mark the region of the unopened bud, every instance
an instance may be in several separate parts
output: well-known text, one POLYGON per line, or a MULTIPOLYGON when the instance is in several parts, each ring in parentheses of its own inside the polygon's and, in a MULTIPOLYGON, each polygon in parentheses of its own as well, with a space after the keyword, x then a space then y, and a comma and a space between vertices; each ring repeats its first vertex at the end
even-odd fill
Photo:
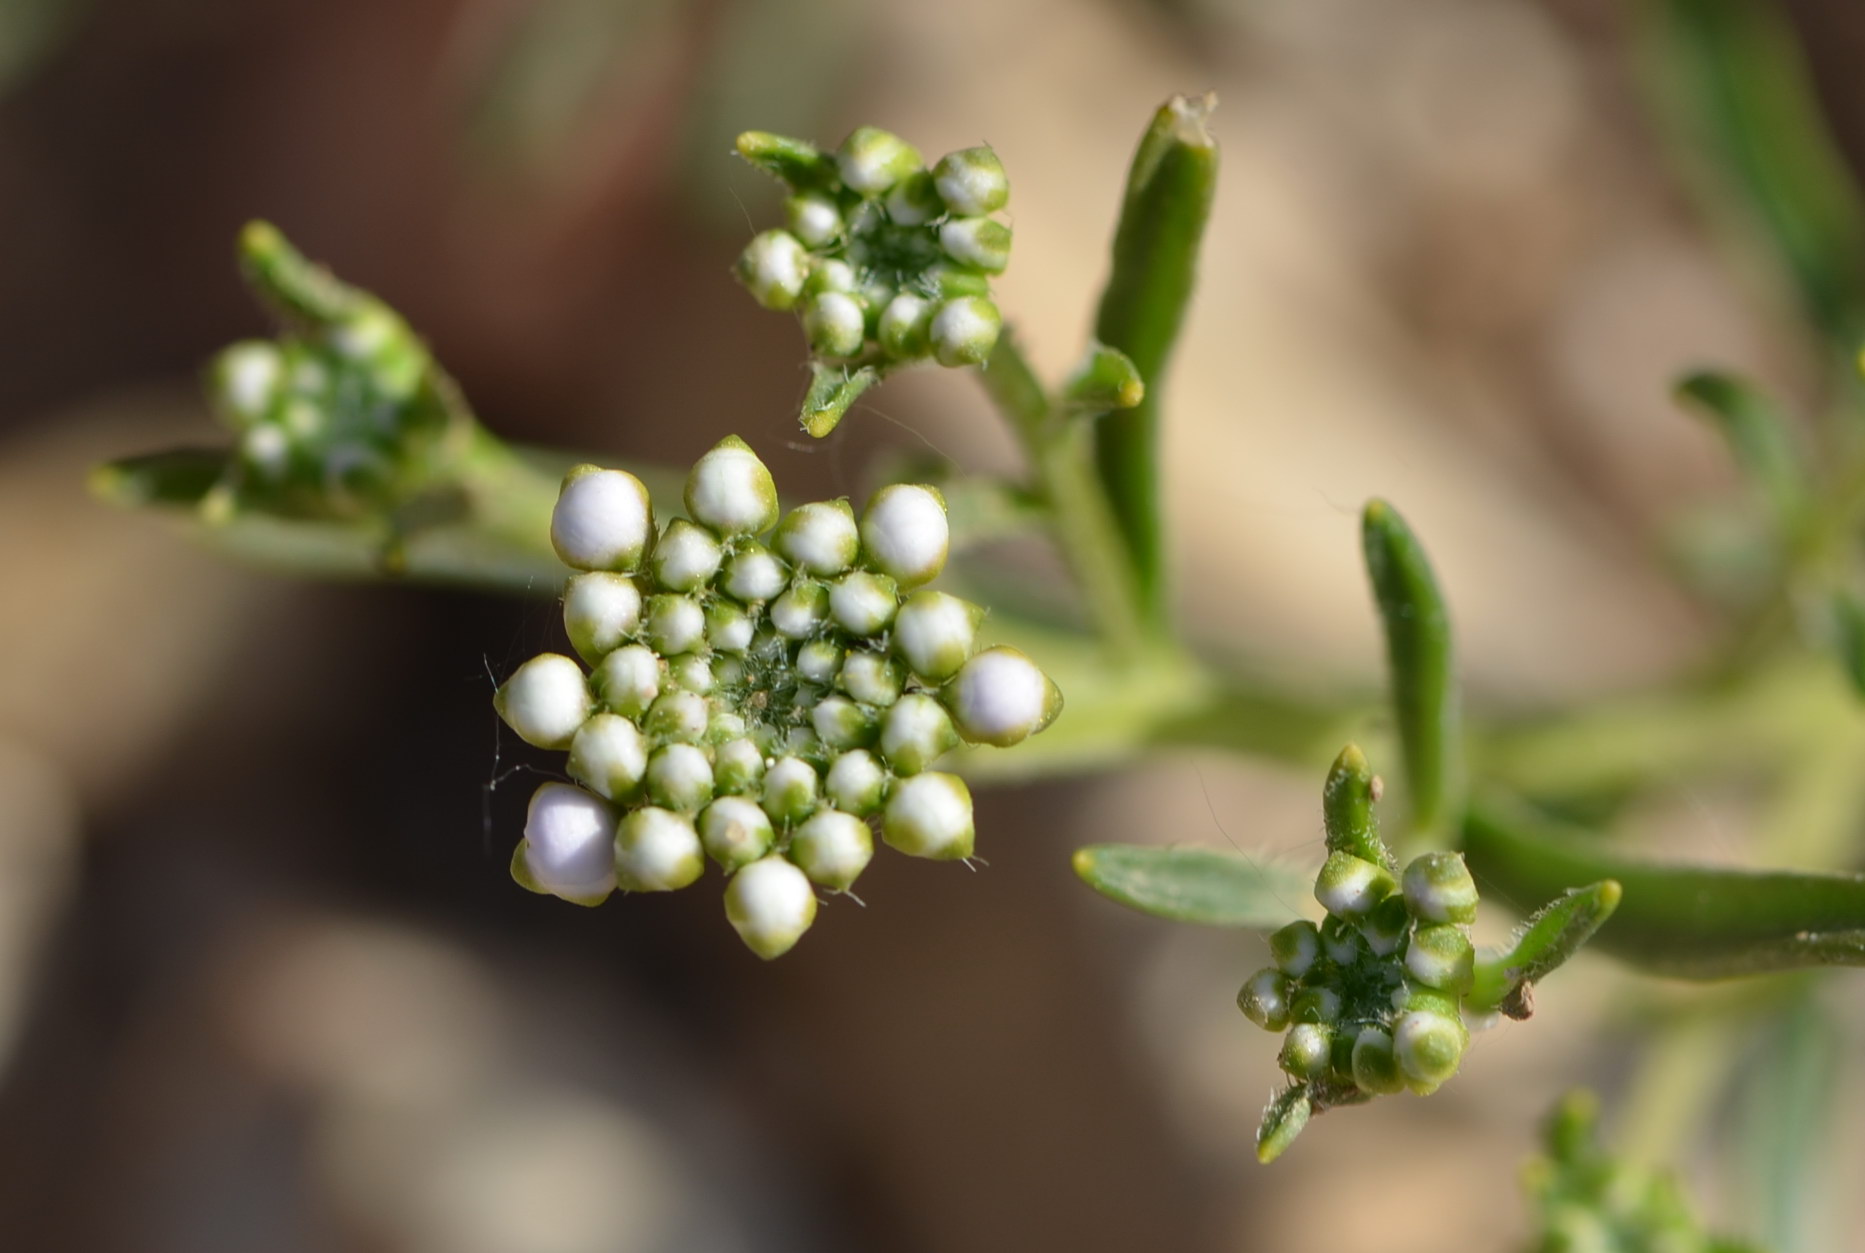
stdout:
POLYGON ((1382 867, 1346 852, 1334 852, 1329 855, 1317 878, 1313 895, 1328 912, 1345 918, 1356 919, 1367 915, 1377 904, 1395 891, 1397 886, 1391 874, 1382 867))
POLYGON ((704 869, 703 849, 693 825, 680 815, 661 808, 643 807, 630 812, 620 823, 615 843, 615 871, 620 886, 631 891, 673 891, 689 885, 700 877, 704 869))
POLYGON ((523 861, 531 881, 541 890, 584 904, 594 904, 609 894, 615 886, 614 840, 617 825, 613 810, 605 802, 571 785, 553 782, 540 785, 530 801, 527 815, 523 861))
POLYGON ((929 354, 931 350, 930 330, 935 307, 933 300, 911 293, 900 293, 885 305, 877 326, 877 340, 884 352, 893 359, 902 361, 918 359, 929 354))
POLYGON ((891 645, 916 675, 937 684, 949 678, 973 655, 977 628, 984 612, 976 605, 941 591, 921 590, 909 597, 899 608, 894 625, 891 645))
POLYGON ((782 562, 761 545, 747 545, 735 553, 726 564, 723 585, 728 595, 746 605, 767 602, 782 592, 788 581, 788 572, 782 562))
POLYGON ((789 825, 800 821, 815 808, 819 783, 817 772, 809 763, 795 756, 786 756, 779 759, 767 768, 763 778, 761 804, 776 824, 789 825))
POLYGON ((830 614, 843 629, 857 636, 870 637, 880 635, 894 619, 899 603, 896 583, 886 575, 857 570, 845 575, 830 587, 830 614))
POLYGON ((614 714, 602 713, 590 717, 576 733, 571 742, 567 768, 570 775, 603 797, 616 801, 627 799, 643 778, 647 765, 647 746, 637 726, 628 719, 614 714))
POLYGON ((573 659, 557 654, 542 654, 523 663, 495 694, 494 707, 511 729, 527 742, 543 749, 565 749, 591 711, 591 699, 583 670, 573 659))
POLYGON ((1269 939, 1270 952, 1277 967, 1290 977, 1299 979, 1311 970, 1320 956, 1321 948, 1319 933, 1314 923, 1302 920, 1287 925, 1271 935, 1269 939))
POLYGON ((1395 1056, 1394 1039, 1383 1029, 1373 1025, 1362 1029, 1355 1040, 1352 1053, 1352 1073, 1355 1084, 1364 1092, 1373 1095, 1392 1094, 1403 1090, 1407 1084, 1395 1056))
POLYGON ((796 829, 788 849, 788 855, 814 883, 831 890, 844 891, 853 884, 871 859, 873 851, 872 833, 864 820, 834 809, 821 809, 796 829))
POLYGON ((955 215, 970 217, 986 215, 1006 207, 1009 199, 1009 182, 1000 159, 990 146, 980 146, 949 153, 933 169, 932 174, 939 196, 955 215))
POLYGON ((645 637, 654 650, 665 658, 691 651, 701 645, 705 639, 706 622, 704 611, 696 600, 685 595, 662 594, 650 597, 643 629, 645 637))
POLYGON ((934 489, 922 485, 896 484, 881 489, 870 501, 859 525, 859 543, 872 567, 893 578, 901 588, 914 587, 937 576, 944 566, 949 552, 950 532, 944 501, 934 489))
POLYGON ((603 707, 630 718, 644 715, 659 695, 661 684, 660 661, 651 650, 640 645, 628 645, 610 652, 597 667, 594 677, 594 685, 603 707))
POLYGON ((990 274, 999 274, 1006 268, 1010 257, 1012 232, 1009 227, 994 219, 983 217, 962 217, 949 220, 939 229, 940 246, 955 261, 990 274))
POLYGON ((957 776, 941 773, 926 773, 896 782, 887 800, 883 822, 883 837, 890 846, 911 856, 954 861, 972 855, 975 838, 972 800, 968 788, 957 776))
POLYGON ((836 154, 837 168, 845 185, 862 196, 875 196, 885 192, 922 166, 922 159, 917 150, 898 136, 878 128, 863 126, 849 135, 836 154))
POLYGON ((1045 728, 1059 714, 1063 700, 1058 689, 1029 658, 1017 650, 1001 645, 976 654, 962 667, 941 695, 961 736, 969 742, 990 744, 1002 747, 1012 745, 1045 728))
POLYGON ((1289 1029, 1279 1054, 1278 1063, 1285 1072, 1297 1078, 1315 1080, 1325 1076, 1331 1071, 1333 1034, 1329 1027, 1316 1023, 1298 1023, 1289 1029))
POLYGON ((901 695, 906 678, 899 663, 884 654, 865 650, 850 652, 837 677, 837 684, 854 700, 872 706, 886 707, 892 705, 901 695))
POLYGON ((1434 1090, 1456 1073, 1468 1043, 1468 1034, 1462 1023, 1454 1018, 1428 1010, 1408 1012, 1399 1019, 1394 1032, 1395 1053, 1400 1068, 1413 1090, 1424 1093, 1434 1090))
POLYGON ((949 367, 983 364, 988 361, 1002 331, 1002 316, 996 305, 983 295, 967 295, 946 300, 935 313, 930 330, 933 353, 940 364, 949 367))
POLYGON ((1237 998, 1238 1007, 1250 1021, 1267 1030, 1277 1032, 1287 1027, 1290 1019, 1292 987, 1287 976, 1275 968, 1268 968, 1258 972, 1242 985, 1237 998))
POLYGON ((726 916, 745 944, 761 958, 772 960, 791 949, 814 922, 817 904, 812 885, 799 869, 781 856, 771 855, 746 866, 733 875, 725 893, 726 916))
POLYGON ((809 258, 801 241, 790 233, 780 230, 767 230, 754 237, 739 258, 736 269, 737 277, 759 304, 768 309, 783 311, 793 308, 802 292, 809 273, 809 258))
POLYGON ((888 194, 885 201, 888 217, 897 225, 910 226, 926 224, 947 213, 947 207, 940 197, 931 172, 917 169, 899 181, 888 194))
POLYGON ((773 538, 773 547, 790 562, 811 574, 821 577, 837 576, 853 565, 859 551, 861 537, 852 509, 845 500, 808 503, 797 507, 784 516, 773 538))
POLYGON ((1477 888, 1461 854, 1452 852, 1428 852, 1417 857, 1406 867, 1403 877, 1404 898, 1414 914, 1424 922, 1467 924, 1475 920, 1478 903, 1477 888))
POLYGON ((592 665, 618 647, 639 625, 643 599, 635 583, 626 576, 599 571, 579 573, 566 583, 563 608, 566 633, 579 655, 592 665))
POLYGON ((1468 935, 1455 925, 1418 926, 1407 947, 1404 960, 1405 968, 1411 976, 1429 987, 1445 990, 1461 990, 1470 984, 1473 972, 1474 950, 1468 935))
POLYGON ((847 358, 859 354, 866 340, 866 318, 861 306, 854 297, 844 293, 830 291, 815 295, 807 303, 803 317, 803 328, 812 351, 824 357, 847 358))
POLYGON ((941 756, 959 743, 958 734, 947 711, 934 699, 921 693, 904 695, 890 706, 883 718, 878 747, 881 754, 898 774, 913 775, 926 769, 941 756))
POLYGON ((723 796, 709 804, 700 815, 698 828, 704 849, 720 866, 729 871, 756 861, 765 856, 774 841, 774 831, 769 817, 757 803, 741 796, 723 796))
POLYGON ((695 521, 726 537, 761 533, 775 524, 779 510, 775 482, 768 468, 743 440, 731 435, 713 447, 695 463, 686 481, 684 499, 689 514, 695 521))
POLYGON ((674 743, 656 750, 649 759, 645 780, 645 791, 654 803, 667 809, 687 813, 698 811, 713 796, 713 775, 711 765, 702 749, 689 743, 674 743))
POLYGON ((723 557, 723 551, 717 539, 705 528, 685 519, 675 519, 661 536, 654 548, 650 563, 656 581, 663 587, 675 592, 691 592, 709 583, 719 567, 723 557))
POLYGON ((838 754, 823 780, 824 795, 837 809, 865 818, 879 809, 886 788, 887 778, 885 770, 871 753, 862 748, 838 754))
POLYGON ((810 248, 820 248, 832 243, 843 231, 843 221, 840 211, 833 200, 816 193, 805 193, 789 199, 786 204, 786 216, 790 233, 804 245, 810 248))
POLYGON ((581 465, 568 472, 552 515, 550 540, 563 563, 580 570, 630 571, 638 565, 653 534, 652 506, 647 490, 638 478, 626 472, 581 465))

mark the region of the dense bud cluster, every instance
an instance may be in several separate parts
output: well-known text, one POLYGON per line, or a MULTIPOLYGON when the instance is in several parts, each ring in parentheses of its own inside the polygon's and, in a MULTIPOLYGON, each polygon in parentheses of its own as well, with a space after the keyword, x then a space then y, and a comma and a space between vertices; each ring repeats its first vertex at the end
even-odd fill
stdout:
POLYGON ((892 133, 863 126, 831 154, 798 140, 752 131, 738 138, 740 155, 784 180, 792 192, 786 206, 787 226, 757 234, 738 261, 740 282, 767 308, 799 313, 814 356, 839 361, 909 362, 930 356, 946 366, 977 365, 988 359, 1001 331, 1001 316, 990 295, 990 277, 1006 269, 1011 243, 1011 229, 995 215, 1008 204, 1009 183, 995 151, 984 146, 953 152, 927 170, 918 151, 892 133))
POLYGON ((580 466, 566 478, 552 521, 552 544, 573 570, 564 595, 565 630, 579 658, 547 653, 522 664, 498 691, 495 706, 508 725, 532 745, 568 751, 568 772, 580 786, 548 782, 536 792, 512 871, 523 886, 580 903, 597 904, 614 890, 673 891, 699 879, 708 856, 732 876, 726 892, 727 915, 747 945, 767 959, 788 950, 814 921, 816 888, 846 892, 871 859, 875 825, 886 843, 913 856, 960 860, 973 852, 971 796, 961 779, 929 768, 959 742, 1011 745, 1046 727, 1060 709, 1060 694, 1033 662, 1012 648, 978 648, 979 607, 926 586, 944 566, 949 538, 943 502, 932 488, 897 484, 878 491, 859 518, 844 500, 799 505, 781 517, 772 475, 744 442, 728 437, 698 461, 685 484, 687 514, 658 528, 646 488, 627 472, 580 466))
POLYGON ((1327 916, 1319 925, 1305 920, 1290 924, 1270 936, 1273 965, 1250 977, 1237 996, 1241 1012, 1266 1030, 1287 1033, 1278 1061, 1293 1083, 1271 1106, 1259 1136, 1259 1155, 1269 1161, 1285 1147, 1310 1112, 1408 1090, 1427 1095, 1455 1074, 1469 1042, 1461 1005, 1472 983, 1475 953, 1468 931, 1478 905, 1476 886, 1459 853, 1429 852, 1413 860, 1401 874, 1376 832, 1372 807, 1379 787, 1358 747, 1349 746, 1336 762, 1324 793, 1329 853, 1313 889, 1327 916))

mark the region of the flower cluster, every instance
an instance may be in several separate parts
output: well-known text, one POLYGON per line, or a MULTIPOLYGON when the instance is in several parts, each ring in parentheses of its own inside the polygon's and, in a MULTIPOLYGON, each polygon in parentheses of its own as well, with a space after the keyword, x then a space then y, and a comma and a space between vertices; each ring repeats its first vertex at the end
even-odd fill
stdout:
POLYGON ((220 352, 208 369, 208 390, 214 409, 239 440, 224 483, 206 501, 210 513, 226 514, 242 504, 292 516, 352 518, 378 515, 404 503, 438 478, 470 445, 477 427, 448 377, 402 318, 378 299, 341 282, 303 257, 270 224, 251 223, 242 234, 239 253, 249 282, 287 328, 278 340, 241 341, 220 352))
POLYGON ((646 487, 625 471, 580 466, 567 476, 551 522, 554 547, 572 569, 563 600, 565 631, 581 660, 548 653, 524 663, 499 690, 494 704, 510 728, 535 746, 569 750, 568 771, 580 786, 547 782, 534 794, 512 872, 525 887, 589 905, 614 891, 674 891, 700 879, 708 855, 727 872, 726 913, 746 945, 767 959, 789 950, 814 920, 817 888, 846 892, 870 861, 876 821, 885 842, 909 855, 954 860, 971 855, 974 837, 971 796, 959 777, 929 768, 957 743, 1012 745, 1047 726, 1061 707, 1059 691, 1028 658, 1010 647, 978 648, 979 607, 926 586, 946 563, 948 532, 943 500, 928 486, 892 485, 876 493, 859 519, 845 500, 802 504, 781 517, 771 474, 749 447, 733 436, 697 461, 685 485, 686 514, 657 529, 646 487))
POLYGON ((1478 892, 1460 853, 1428 852, 1414 859, 1402 873, 1376 832, 1372 808, 1381 788, 1358 747, 1349 746, 1335 763, 1324 794, 1329 853, 1313 889, 1327 916, 1319 926, 1306 920, 1285 926, 1269 938, 1274 965, 1250 977, 1238 995, 1239 1007, 1250 1020, 1269 1031, 1287 1032, 1278 1062, 1293 1082, 1271 1105, 1259 1135, 1259 1156, 1269 1161, 1285 1147, 1311 1112, 1407 1090, 1428 1095, 1455 1074, 1469 1042, 1461 1005, 1473 979, 1475 953, 1467 928, 1476 915, 1478 892))
POLYGON ((889 132, 865 126, 854 131, 832 155, 801 141, 754 131, 739 136, 738 149, 745 158, 783 179, 790 186, 786 228, 764 231, 751 241, 738 262, 737 275, 758 302, 769 309, 799 312, 813 355, 830 360, 904 363, 930 356, 945 366, 981 365, 990 357, 1003 323, 990 294, 990 277, 1006 269, 1011 245, 1011 229, 994 215, 1008 204, 1009 183, 996 153, 986 145, 950 153, 928 170, 916 148, 889 132))

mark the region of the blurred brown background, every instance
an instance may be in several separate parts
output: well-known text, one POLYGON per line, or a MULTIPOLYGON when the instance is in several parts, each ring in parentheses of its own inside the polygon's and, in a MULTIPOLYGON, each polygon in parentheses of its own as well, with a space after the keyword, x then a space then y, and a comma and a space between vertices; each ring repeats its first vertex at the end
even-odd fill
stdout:
MULTIPOLYGON (((1000 291, 1045 368, 1063 369, 1083 337, 1129 150, 1151 108, 1172 91, 1218 89, 1225 172, 1199 300, 1174 381, 1169 457, 1186 613, 1201 638, 1365 683, 1378 661, 1355 560, 1353 510, 1371 492, 1397 499, 1434 546, 1484 698, 1522 705, 1608 689, 1675 669, 1702 643, 1702 614, 1660 571, 1669 526, 1729 490, 1722 454, 1667 399, 1678 369, 1714 361, 1808 398, 1813 372, 1772 277, 1702 223, 1643 107, 1626 13, 1610 0, 793 0, 7 0, 0 8, 0 997, 0 1247, 35 1250, 602 1253, 641 1250, 1505 1250, 1524 1230, 1513 1178, 1541 1109, 1568 1084, 1617 1074, 1608 976, 1553 985, 1534 1025, 1485 1036, 1459 1082, 1428 1105, 1398 1100, 1322 1122, 1269 1173, 1250 1160, 1273 1047, 1229 1007, 1255 943, 1126 917, 1076 884, 1066 854, 1093 839, 1236 840, 1311 856, 1314 780, 1213 758, 982 795, 983 871, 883 859, 795 954, 768 968, 742 950, 702 893, 580 911, 516 891, 504 872, 534 760, 496 733, 488 678, 556 638, 551 606, 405 589, 308 586, 217 564, 146 519, 109 514, 82 492, 89 462, 211 434, 191 374, 219 344, 263 329, 232 272, 233 232, 256 215, 402 309, 464 384, 488 424, 512 438, 682 464, 729 431, 756 442, 789 490, 851 492, 881 448, 932 449, 967 466, 1010 468, 1013 453, 966 379, 935 370, 892 382, 827 445, 799 444, 800 335, 736 289, 728 265, 777 198, 729 149, 748 126, 833 140, 863 120, 902 132, 930 154, 988 139, 1013 173, 1017 253, 1000 291), (1391 1225, 1422 1202, 1443 1209, 1457 1242, 1391 1225)), ((1865 153, 1865 16, 1848 0, 1791 4, 1841 140, 1865 153)))

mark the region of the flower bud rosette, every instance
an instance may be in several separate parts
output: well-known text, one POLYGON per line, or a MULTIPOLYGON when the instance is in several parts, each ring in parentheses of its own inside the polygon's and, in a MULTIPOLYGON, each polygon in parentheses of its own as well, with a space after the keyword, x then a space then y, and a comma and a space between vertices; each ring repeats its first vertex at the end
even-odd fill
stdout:
POLYGON ((979 646, 980 607, 927 586, 944 566, 949 540, 943 501, 929 486, 892 485, 877 492, 859 518, 844 500, 803 504, 781 516, 772 475, 747 445, 734 437, 721 442, 694 466, 685 487, 686 516, 658 527, 647 489, 627 472, 580 466, 566 478, 552 521, 552 544, 573 573, 563 596, 566 633, 578 658, 547 653, 522 664, 498 691, 494 704, 507 725, 534 746, 566 750, 572 785, 548 782, 536 794, 512 870, 523 887, 589 905, 613 891, 674 891, 699 879, 709 858, 729 874, 726 913, 746 945, 767 959, 789 950, 814 921, 817 890, 847 892, 873 856, 874 836, 910 855, 947 861, 970 856, 975 835, 970 794, 960 778, 930 768, 959 743, 1009 746, 1046 727, 1060 709, 1060 693, 1034 663, 1012 648, 979 646))

